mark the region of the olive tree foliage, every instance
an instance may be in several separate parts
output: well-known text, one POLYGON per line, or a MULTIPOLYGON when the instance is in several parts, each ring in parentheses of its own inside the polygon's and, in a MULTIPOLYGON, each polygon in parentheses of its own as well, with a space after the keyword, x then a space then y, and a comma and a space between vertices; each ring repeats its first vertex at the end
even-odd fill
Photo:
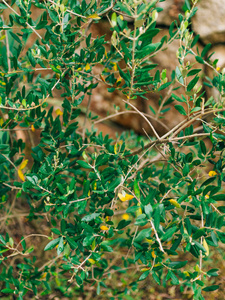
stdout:
POLYGON ((205 291, 213 291, 219 288, 215 280, 219 270, 206 265, 209 255, 225 242, 224 225, 225 201, 224 190, 224 97, 225 75, 210 58, 208 45, 200 52, 196 46, 198 39, 191 31, 191 19, 197 10, 197 0, 186 1, 178 20, 173 22, 169 29, 169 36, 163 36, 159 42, 153 42, 161 30, 156 25, 157 17, 161 10, 157 5, 158 1, 121 0, 82 1, 74 0, 2 0, 0 4, 1 15, 0 98, 0 182, 1 216, 0 243, 1 293, 6 297, 14 296, 24 300, 29 294, 37 299, 50 294, 55 290, 68 297, 90 286, 94 286, 98 295, 105 292, 110 283, 112 298, 129 296, 144 281, 166 286, 177 285, 178 290, 190 292, 195 299, 204 299, 205 291), (121 104, 126 104, 124 114, 132 112, 145 119, 153 136, 143 132, 143 138, 132 133, 122 135, 114 139, 97 131, 94 124, 103 121, 89 110, 93 92, 99 83, 104 84, 110 93, 120 90, 121 104), (181 41, 177 53, 178 67, 170 74, 165 70, 161 71, 151 59, 175 40, 181 41), (184 120, 160 136, 157 132, 157 121, 162 122, 172 104, 184 120), (165 98, 159 96, 158 111, 151 108, 151 115, 146 115, 137 108, 138 101, 149 101, 153 92, 160 95, 162 90, 166 94, 165 98), (111 27, 111 38, 108 42, 104 35, 93 38, 91 32, 93 23, 100 23, 103 18, 111 27), (12 219, 25 218, 30 234, 10 227, 12 219), (61 91, 61 109, 49 108, 49 100, 55 90, 61 91), (205 86, 217 90, 218 98, 206 98, 205 86), (213 78, 206 77, 203 71, 205 66, 214 70, 213 78), (32 19, 31 9, 38 9, 41 13, 37 20, 32 19), (20 131, 27 132, 28 140, 22 140, 16 134, 20 131), (42 232, 32 225, 44 222, 46 227, 42 232), (35 35, 35 41, 30 48, 25 48, 30 37, 35 35), (86 112, 81 110, 83 100, 88 102, 86 112), (80 114, 85 114, 85 122, 78 124, 80 114), (191 63, 185 58, 192 55, 195 62, 191 63), (124 285, 119 284, 120 278, 127 278, 124 285), (85 128, 88 121, 92 125, 91 130, 85 128), (21 208, 20 213, 15 208, 19 204, 21 208), (196 63, 201 64, 203 68, 196 68, 196 63), (116 279, 114 283, 110 282, 111 277, 116 279))

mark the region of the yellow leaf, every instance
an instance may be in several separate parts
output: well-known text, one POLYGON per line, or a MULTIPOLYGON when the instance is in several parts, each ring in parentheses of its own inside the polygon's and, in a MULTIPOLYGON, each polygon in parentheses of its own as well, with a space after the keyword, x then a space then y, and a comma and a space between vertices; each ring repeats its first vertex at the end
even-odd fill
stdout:
POLYGON ((86 17, 89 19, 89 18, 92 19, 102 19, 98 16, 99 15, 95 13, 93 14, 92 14, 86 17))
POLYGON ((119 17, 122 21, 124 19, 122 15, 119 15, 119 17))
POLYGON ((120 193, 118 193, 118 196, 119 198, 122 202, 130 200, 134 198, 133 195, 127 194, 124 195, 120 193))
POLYGON ((217 174, 217 172, 213 171, 211 171, 207 174, 211 177, 218 175, 217 174))
POLYGON ((189 272, 185 271, 184 270, 183 274, 189 277, 190 276, 189 272))
MULTIPOLYGON (((142 210, 141 207, 135 212, 137 218, 139 216, 142 214, 142 210)), ((138 205, 139 206, 140 206, 139 202, 138 205)))
POLYGON ((203 239, 203 247, 204 247, 206 251, 205 255, 208 256, 209 254, 209 248, 207 243, 205 239, 203 239))
POLYGON ((180 208, 181 207, 179 203, 174 199, 170 199, 169 202, 174 206, 178 208, 180 208))
POLYGON ((101 80, 104 82, 105 82, 105 78, 101 75, 100 76, 101 80))
POLYGON ((91 70, 90 69, 90 65, 87 63, 85 67, 85 71, 91 70))
POLYGON ((115 63, 113 63, 113 67, 116 72, 118 69, 117 64, 115 63))
POLYGON ((109 216, 106 216, 105 221, 108 222, 109 220, 109 216))
POLYGON ((95 264, 96 261, 95 260, 90 258, 90 259, 87 260, 92 264, 95 264))
POLYGON ((35 128, 33 124, 31 126, 31 131, 34 132, 35 132, 35 128))
POLYGON ((129 220, 129 215, 125 213, 125 214, 122 215, 122 219, 127 220, 129 220))
POLYGON ((20 169, 18 169, 18 174, 19 178, 23 181, 25 181, 25 179, 24 175, 20 169))
POLYGON ((117 154, 117 142, 114 146, 114 153, 117 154))
POLYGON ((45 272, 41 275, 40 279, 45 279, 47 275, 47 272, 45 272))
POLYGON ((151 252, 153 253, 151 253, 153 258, 156 258, 156 255, 154 251, 151 252))
POLYGON ((0 126, 2 126, 4 122, 3 118, 0 118, 0 126))
POLYGON ((220 67, 217 67, 216 70, 219 71, 220 69, 220 67))
POLYGON ((122 81, 122 79, 120 75, 117 79, 117 83, 122 81))
POLYGON ((63 115, 63 112, 58 108, 59 109, 55 109, 57 110, 55 111, 57 115, 63 115))
POLYGON ((109 228, 107 226, 103 225, 99 228, 103 231, 109 230, 109 228))
POLYGON ((148 271, 150 268, 142 268, 141 271, 142 272, 148 271))
POLYGON ((205 199, 209 199, 209 195, 207 193, 205 196, 205 199))
POLYGON ((27 158, 26 160, 24 160, 21 164, 19 168, 21 170, 25 168, 28 162, 27 158))

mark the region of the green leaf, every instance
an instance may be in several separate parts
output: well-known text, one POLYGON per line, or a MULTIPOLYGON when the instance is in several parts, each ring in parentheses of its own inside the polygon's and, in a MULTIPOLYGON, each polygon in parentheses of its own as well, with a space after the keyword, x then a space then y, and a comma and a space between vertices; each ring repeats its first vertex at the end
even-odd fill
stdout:
POLYGON ((2 235, 0 235, 0 242, 4 245, 6 245, 6 243, 2 235))
POLYGON ((92 168, 87 162, 80 160, 78 160, 77 163, 83 168, 87 169, 91 169, 92 168))
POLYGON ((6 289, 2 289, 1 292, 4 293, 14 293, 15 291, 14 290, 9 288, 4 288, 6 289))
POLYGON ((152 44, 150 44, 144 47, 140 50, 137 50, 135 53, 136 59, 141 59, 145 57, 146 56, 150 55, 150 53, 152 53, 157 50, 157 49, 161 44, 159 41, 158 43, 152 44))
POLYGON ((195 56, 196 61, 202 64, 204 64, 204 59, 199 56, 195 56))
POLYGON ((84 216, 81 221, 85 222, 89 222, 97 218, 100 214, 101 213, 92 213, 92 214, 84 216))
POLYGON ((137 198, 140 199, 140 191, 138 183, 136 179, 135 178, 134 185, 134 192, 137 198))
POLYGON ((88 236, 84 238, 83 242, 83 246, 85 247, 90 246, 95 238, 92 234, 91 236, 88 236))
POLYGON ((57 244, 58 246, 60 239, 61 238, 57 238, 57 239, 52 240, 45 246, 44 251, 51 250, 56 247, 57 244))
POLYGON ((60 239, 57 249, 57 254, 59 255, 63 252, 64 248, 64 238, 62 237, 60 237, 60 239))
POLYGON ((2 3, 0 3, 0 9, 7 9, 7 6, 2 3))
POLYGON ((178 81, 182 84, 184 84, 184 80, 180 70, 178 66, 177 66, 175 70, 175 73, 178 81))
POLYGON ((169 263, 168 267, 172 269, 179 269, 185 266, 188 262, 189 261, 177 261, 169 263))
POLYGON ((109 252, 113 252, 113 249, 108 245, 108 241, 105 241, 100 244, 100 245, 103 250, 109 252))
POLYGON ((201 71, 203 70, 201 69, 194 69, 190 71, 189 71, 187 75, 187 77, 192 76, 197 74, 201 71))
POLYGON ((21 43, 21 41, 17 35, 11 31, 8 31, 9 33, 15 41, 17 41, 20 45, 21 43))
POLYGON ((180 105, 176 105, 174 106, 177 111, 181 114, 186 116, 187 114, 184 108, 180 105))
POLYGON ((218 289, 219 289, 219 285, 213 285, 209 286, 201 290, 208 292, 209 291, 214 291, 218 289))
POLYGON ((193 90, 194 87, 197 83, 199 79, 199 76, 195 76, 194 79, 191 80, 187 87, 187 91, 189 92, 193 90))
POLYGON ((166 234, 165 232, 161 239, 162 241, 166 241, 167 239, 172 237, 173 235, 177 230, 177 226, 173 226, 175 227, 169 228, 166 232, 166 234))
POLYGON ((151 231, 152 231, 151 228, 148 228, 141 230, 135 238, 134 241, 138 243, 142 241, 144 239, 148 237, 150 237, 151 231))
POLYGON ((142 281, 142 280, 146 279, 150 272, 150 270, 145 271, 139 278, 138 281, 142 281))
POLYGON ((219 269, 215 269, 217 268, 213 269, 212 269, 207 272, 208 275, 211 276, 218 276, 219 269))
POLYGON ((170 275, 171 281, 173 285, 178 285, 179 284, 179 280, 178 279, 172 271, 170 271, 170 275))
POLYGON ((118 26, 117 25, 117 16, 115 12, 113 12, 111 17, 111 21, 112 27, 118 26))
POLYGON ((72 239, 68 237, 66 237, 66 241, 67 240, 69 245, 72 250, 75 250, 78 246, 76 242, 72 239))
POLYGON ((147 217, 150 219, 152 215, 153 210, 151 204, 147 204, 149 205, 144 206, 144 210, 147 217))
POLYGON ((119 230, 120 230, 125 227, 127 226, 132 222, 129 220, 121 220, 118 225, 117 228, 119 230))

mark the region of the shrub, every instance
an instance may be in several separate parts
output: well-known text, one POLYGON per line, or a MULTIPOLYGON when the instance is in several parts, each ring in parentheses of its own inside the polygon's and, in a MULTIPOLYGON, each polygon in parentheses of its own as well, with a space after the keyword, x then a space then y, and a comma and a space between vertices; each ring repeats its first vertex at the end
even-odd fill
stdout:
POLYGON ((196 47, 198 36, 194 37, 190 27, 191 19, 195 13, 197 1, 186 1, 178 21, 174 21, 169 28, 169 36, 163 36, 159 42, 153 41, 160 31, 156 24, 157 16, 160 11, 156 1, 123 0, 119 1, 104 0, 100 1, 54 0, 45 1, 15 0, 10 1, 2 0, 0 6, 2 17, 0 26, 2 30, 0 88, 1 102, 0 159, 1 233, 0 237, 1 289, 2 297, 15 297, 19 299, 44 298, 51 294, 70 298, 83 293, 93 285, 99 298, 107 293, 107 298, 132 299, 142 281, 149 282, 150 277, 159 285, 178 285, 181 292, 189 291, 195 299, 204 299, 204 291, 214 291, 220 287, 212 277, 218 275, 218 269, 209 267, 209 257, 213 247, 218 248, 225 242, 224 225, 224 160, 224 72, 219 72, 214 61, 210 61, 209 44, 201 51, 196 47), (126 106, 122 114, 134 112, 146 121, 150 130, 139 136, 132 132, 112 138, 97 131, 95 127, 97 116, 90 109, 91 95, 99 83, 105 85, 111 94, 116 90, 120 91, 121 101, 126 106), (152 62, 152 58, 175 40, 181 41, 177 56, 179 66, 170 74, 152 62), (184 120, 159 137, 156 123, 162 121, 172 105, 184 120), (111 38, 108 42, 103 35, 93 39, 90 32, 91 26, 95 23, 100 25, 103 18, 108 20, 112 30, 111 38), (153 93, 159 96, 157 113, 151 106, 152 113, 149 117, 137 108, 137 102, 148 101, 153 93), (51 106, 49 100, 57 89, 61 96, 61 109, 51 106), (206 77, 203 71, 195 66, 197 62, 215 70, 213 78, 206 77), (207 98, 204 90, 206 86, 218 90, 218 99, 207 98), (33 9, 40 11, 38 19, 34 20, 31 13, 33 9), (193 55, 196 63, 190 63, 186 55, 193 55), (30 36, 35 36, 35 42, 28 48, 30 36), (25 134, 26 139, 22 140, 17 132, 25 134), (81 110, 83 102, 87 103, 85 112, 81 110), (93 124, 89 130, 86 122, 93 124), (115 283, 110 282, 109 278, 115 278, 115 283))

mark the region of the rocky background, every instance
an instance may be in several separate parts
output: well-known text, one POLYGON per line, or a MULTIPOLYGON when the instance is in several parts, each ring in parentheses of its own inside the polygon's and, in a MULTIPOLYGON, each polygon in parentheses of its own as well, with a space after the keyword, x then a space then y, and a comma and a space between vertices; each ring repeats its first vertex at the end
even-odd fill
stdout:
MULTIPOLYGON (((222 70, 225 65, 225 0, 200 0, 197 5, 198 10, 192 21, 192 29, 195 35, 200 35, 199 41, 196 46, 201 51, 206 44, 211 43, 210 53, 214 53, 210 59, 213 61, 218 58, 217 68, 222 70)), ((104 123, 96 123, 104 133, 114 134, 116 131, 120 132, 129 128, 140 134, 144 134, 143 128, 150 134, 149 126, 147 125, 145 120, 138 115, 133 114, 121 114, 111 119, 104 123)), ((93 92, 93 96, 91 102, 91 110, 104 117, 108 111, 111 115, 115 113, 114 104, 120 107, 122 112, 124 108, 122 103, 123 94, 117 91, 112 94, 108 93, 106 85, 100 84, 93 92)), ((178 14, 183 13, 182 8, 184 4, 185 0, 167 0, 157 4, 164 10, 159 13, 157 21, 158 27, 162 29, 160 33, 156 37, 155 42, 160 41, 164 35, 169 35, 169 26, 173 20, 178 20, 178 14)), ((159 63, 159 70, 167 69, 167 75, 179 65, 176 56, 176 52, 179 46, 179 40, 174 40, 168 47, 166 51, 161 51, 152 59, 153 63, 159 63)), ((182 120, 182 116, 178 114, 171 103, 171 109, 165 116, 157 121, 151 120, 160 135, 164 134, 167 129, 171 128, 182 120)), ((158 108, 158 100, 160 95, 154 93, 148 101, 139 99, 134 103, 138 109, 147 114, 153 116, 149 108, 150 104, 157 112, 158 108)), ((106 34, 106 39, 110 39, 112 33, 109 29, 108 21, 106 20, 93 25, 91 29, 94 37, 100 34, 106 34)), ((197 63, 194 57, 190 55, 186 59, 195 64, 195 68, 203 68, 203 72, 207 77, 213 78, 212 70, 206 66, 201 65, 197 63)), ((206 100, 212 95, 217 98, 216 91, 206 87, 205 91, 206 100)), ((161 94, 162 98, 167 97, 167 90, 161 94)), ((175 91, 178 95, 183 93, 182 89, 175 91)), ((87 106, 87 98, 83 105, 87 106)))

